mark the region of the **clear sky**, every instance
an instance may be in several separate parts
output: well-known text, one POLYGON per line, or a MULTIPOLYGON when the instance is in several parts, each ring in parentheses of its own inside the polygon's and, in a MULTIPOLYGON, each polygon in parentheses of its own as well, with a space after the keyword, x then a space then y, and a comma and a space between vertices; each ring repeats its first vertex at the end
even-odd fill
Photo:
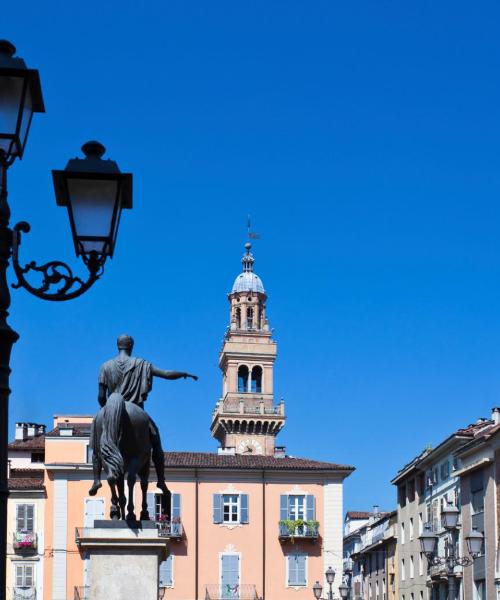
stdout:
POLYGON ((101 281, 82 298, 63 304, 44 302, 14 290, 10 323, 22 335, 13 352, 11 419, 50 423, 54 413, 94 413, 98 366, 115 353, 115 336, 128 331, 136 338, 136 352, 162 368, 189 370, 201 376, 199 381, 156 382, 147 407, 161 426, 165 449, 209 451, 217 447, 209 432, 211 412, 222 388, 217 358, 228 319, 227 293, 240 269, 248 212, 262 238, 254 244, 257 271, 269 292, 268 311, 279 349, 276 377, 277 397, 285 397, 288 422, 279 439, 292 455, 349 463, 358 469, 345 485, 346 508, 394 507, 396 495, 389 482, 397 469, 428 445, 484 415, 500 401, 500 87, 499 6, 497 2, 296 1, 167 1, 145 2, 88 0, 84 2, 24 1, 2 5, 0 36, 10 39, 31 67, 40 69, 47 114, 35 116, 25 158, 11 169, 9 183, 13 220, 29 220, 34 228, 21 247, 25 260, 74 259, 65 210, 55 206, 50 170, 62 168, 87 139, 100 139, 123 170, 134 173, 134 209, 123 214, 115 256, 101 281))

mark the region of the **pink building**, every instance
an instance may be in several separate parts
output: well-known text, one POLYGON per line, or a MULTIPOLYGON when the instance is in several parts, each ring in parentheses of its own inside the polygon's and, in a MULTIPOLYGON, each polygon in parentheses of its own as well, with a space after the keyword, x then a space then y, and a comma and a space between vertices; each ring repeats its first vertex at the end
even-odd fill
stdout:
MULTIPOLYGON (((285 422, 284 404, 274 402, 273 373, 276 350, 266 315, 266 294, 261 280, 253 271, 254 260, 248 245, 242 261, 244 270, 236 279, 230 294, 230 323, 219 360, 223 376, 222 395, 212 415, 211 433, 221 444, 218 453, 165 452, 166 480, 173 494, 172 521, 164 527, 164 533, 170 537, 170 556, 160 567, 161 588, 165 588, 165 597, 174 600, 209 600, 227 598, 278 600, 312 600, 312 586, 317 579, 324 583, 324 572, 330 564, 337 572, 337 585, 341 584, 342 562, 342 499, 343 481, 354 469, 348 466, 287 456, 283 448, 275 445, 276 437, 285 422)), ((44 475, 45 497, 43 510, 44 520, 43 582, 32 582, 38 589, 37 600, 85 599, 88 561, 79 544, 80 529, 93 526, 94 519, 109 517, 109 491, 105 485, 96 497, 87 496, 93 476, 88 446, 91 416, 55 416, 53 429, 45 437, 44 475)), ((150 513, 158 516, 161 496, 151 482, 148 497, 150 513)))

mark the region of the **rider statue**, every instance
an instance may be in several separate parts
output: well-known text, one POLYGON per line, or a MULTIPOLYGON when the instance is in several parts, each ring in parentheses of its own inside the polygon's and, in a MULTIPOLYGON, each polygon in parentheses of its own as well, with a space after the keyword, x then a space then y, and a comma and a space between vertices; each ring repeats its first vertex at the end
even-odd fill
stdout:
MULTIPOLYGON (((153 377, 157 377, 171 380, 188 377, 197 380, 197 376, 184 372, 160 370, 145 359, 131 357, 134 341, 130 335, 120 335, 117 340, 118 356, 104 363, 101 367, 99 375, 99 383, 98 402, 103 408, 109 396, 114 393, 120 394, 125 401, 133 403, 142 409, 152 386, 153 377)), ((170 493, 165 483, 164 466, 164 457, 158 428, 148 414, 151 445, 152 449, 152 458, 157 476, 157 485, 166 496, 170 497, 170 493)), ((88 493, 92 496, 96 494, 98 489, 102 486, 101 481, 102 464, 99 449, 93 448, 93 468, 94 482, 88 493)))

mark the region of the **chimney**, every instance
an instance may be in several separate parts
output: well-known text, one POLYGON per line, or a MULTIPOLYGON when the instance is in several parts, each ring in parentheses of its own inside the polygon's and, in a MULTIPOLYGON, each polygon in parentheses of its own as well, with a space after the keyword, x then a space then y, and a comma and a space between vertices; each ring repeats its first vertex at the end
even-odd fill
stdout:
POLYGON ((380 509, 379 505, 373 505, 373 516, 376 517, 380 514, 380 509))
POLYGON ((32 438, 36 436, 36 431, 37 425, 34 423, 27 423, 27 436, 28 438, 32 438))
POLYGON ((28 428, 26 423, 18 422, 20 423, 16 423, 15 428, 15 440, 25 440, 27 437, 27 432, 28 428))
POLYGON ((491 417, 495 425, 500 424, 500 407, 494 407, 492 410, 492 415, 491 417))

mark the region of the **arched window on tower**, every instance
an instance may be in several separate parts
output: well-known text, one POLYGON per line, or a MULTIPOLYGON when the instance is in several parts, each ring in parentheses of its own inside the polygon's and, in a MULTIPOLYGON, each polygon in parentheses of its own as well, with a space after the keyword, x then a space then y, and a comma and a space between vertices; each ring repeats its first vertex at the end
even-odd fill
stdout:
POLYGON ((248 388, 248 384, 249 370, 246 365, 240 365, 238 369, 238 392, 247 392, 248 388))
POLYGON ((253 329, 253 318, 254 312, 252 307, 248 307, 247 310, 247 329, 253 329))
POLYGON ((263 312, 262 307, 263 306, 259 305, 258 310, 258 329, 263 329, 263 312))
POLYGON ((259 366, 254 366, 252 370, 251 379, 251 391, 255 393, 262 393, 262 368, 259 366))
POLYGON ((237 307, 235 312, 236 320, 236 325, 239 330, 241 327, 241 308, 239 307, 237 307))

